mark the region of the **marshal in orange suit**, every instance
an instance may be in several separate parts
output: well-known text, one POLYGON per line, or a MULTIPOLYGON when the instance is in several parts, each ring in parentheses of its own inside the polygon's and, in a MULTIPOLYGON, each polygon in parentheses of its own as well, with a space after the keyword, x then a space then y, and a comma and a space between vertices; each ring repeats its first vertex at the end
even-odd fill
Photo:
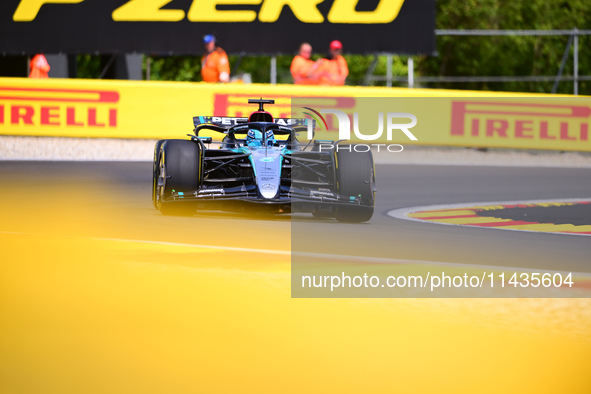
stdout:
POLYGON ((317 63, 310 59, 312 52, 312 48, 310 44, 306 43, 302 43, 299 50, 298 55, 295 56, 291 64, 290 70, 295 84, 315 85, 318 84, 318 79, 316 72, 318 65, 317 63))
POLYGON ((329 57, 319 60, 317 72, 318 76, 318 84, 323 85, 344 85, 346 77, 347 77, 349 72, 346 60, 342 55, 342 42, 335 40, 330 43, 329 52, 329 57))
POLYGON ((216 40, 214 36, 210 34, 204 36, 204 43, 206 51, 202 58, 202 66, 201 73, 204 82, 229 82, 230 72, 228 57, 224 50, 216 45, 216 40))

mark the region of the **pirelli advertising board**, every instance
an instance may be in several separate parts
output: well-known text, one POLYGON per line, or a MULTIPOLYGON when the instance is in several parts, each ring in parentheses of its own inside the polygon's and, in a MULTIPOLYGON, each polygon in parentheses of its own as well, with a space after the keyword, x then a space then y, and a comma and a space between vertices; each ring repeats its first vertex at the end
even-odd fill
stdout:
MULTIPOLYGON (((356 87, 322 87, 275 85, 215 84, 176 82, 136 81, 62 80, 57 79, 35 80, 24 78, 0 78, 0 135, 47 136, 111 138, 183 138, 193 130, 193 116, 244 117, 256 108, 246 102, 251 98, 262 97, 276 100, 267 108, 275 118, 306 117, 299 112, 306 108, 314 110, 319 116, 316 138, 337 140, 345 138, 356 143, 447 146, 488 147, 577 151, 591 151, 591 98, 580 96, 531 95, 504 93, 356 87)), ((220 134, 212 132, 211 136, 219 140, 220 134)))
POLYGON ((104 53, 199 54, 203 52, 202 35, 215 34, 220 45, 229 53, 271 54, 295 52, 301 42, 308 41, 319 51, 325 51, 329 42, 336 39, 342 41, 345 52, 354 53, 382 52, 416 54, 432 54, 435 50, 435 0, 1 0, 0 5, 0 53, 12 54, 55 53, 104 53))

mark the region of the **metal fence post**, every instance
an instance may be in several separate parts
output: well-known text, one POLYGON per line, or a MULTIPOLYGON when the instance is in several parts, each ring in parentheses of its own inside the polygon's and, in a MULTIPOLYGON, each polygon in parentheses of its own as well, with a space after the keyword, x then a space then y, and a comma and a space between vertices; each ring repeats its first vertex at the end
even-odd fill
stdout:
POLYGON ((407 69, 408 67, 408 86, 409 88, 413 88, 414 86, 414 59, 411 57, 409 57, 408 60, 407 69))
POLYGON ((392 64, 393 58, 391 54, 387 54, 386 58, 387 60, 387 76, 386 80, 387 84, 387 87, 392 87, 392 64))
POLYGON ((575 27, 573 32, 574 38, 574 69, 573 73, 574 79, 574 95, 578 95, 578 41, 578 29, 576 28, 575 27))
POLYGON ((146 80, 148 80, 148 82, 151 78, 151 56, 147 56, 146 61, 146 80))
POLYGON ((274 54, 271 58, 271 72, 270 70, 271 75, 270 76, 271 84, 275 85, 276 83, 277 85, 277 58, 274 54))

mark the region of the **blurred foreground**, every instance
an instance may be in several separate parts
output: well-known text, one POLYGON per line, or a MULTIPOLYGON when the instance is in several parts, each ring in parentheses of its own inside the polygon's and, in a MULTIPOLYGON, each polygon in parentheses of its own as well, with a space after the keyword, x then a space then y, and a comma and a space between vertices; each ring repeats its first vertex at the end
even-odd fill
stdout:
POLYGON ((188 218, 163 217, 150 206, 149 164, 146 172, 134 175, 146 186, 134 191, 119 181, 123 174, 109 173, 91 179, 71 172, 55 172, 53 176, 35 175, 19 180, 4 175, 11 183, 0 196, 2 211, 0 238, 4 257, 0 265, 2 319, 0 325, 0 393, 252 392, 483 392, 589 393, 591 389, 588 367, 591 361, 591 300, 579 299, 290 299, 290 246, 291 224, 289 217, 276 219, 205 215, 188 218))

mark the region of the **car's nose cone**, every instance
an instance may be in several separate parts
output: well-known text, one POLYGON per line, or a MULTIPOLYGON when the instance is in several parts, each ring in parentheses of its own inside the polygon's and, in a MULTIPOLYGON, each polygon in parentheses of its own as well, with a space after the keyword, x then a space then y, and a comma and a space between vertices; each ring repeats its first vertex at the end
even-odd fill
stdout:
POLYGON ((276 197, 280 189, 281 173, 281 163, 280 148, 263 148, 252 149, 252 161, 256 178, 257 186, 260 195, 266 199, 272 199, 276 197))

